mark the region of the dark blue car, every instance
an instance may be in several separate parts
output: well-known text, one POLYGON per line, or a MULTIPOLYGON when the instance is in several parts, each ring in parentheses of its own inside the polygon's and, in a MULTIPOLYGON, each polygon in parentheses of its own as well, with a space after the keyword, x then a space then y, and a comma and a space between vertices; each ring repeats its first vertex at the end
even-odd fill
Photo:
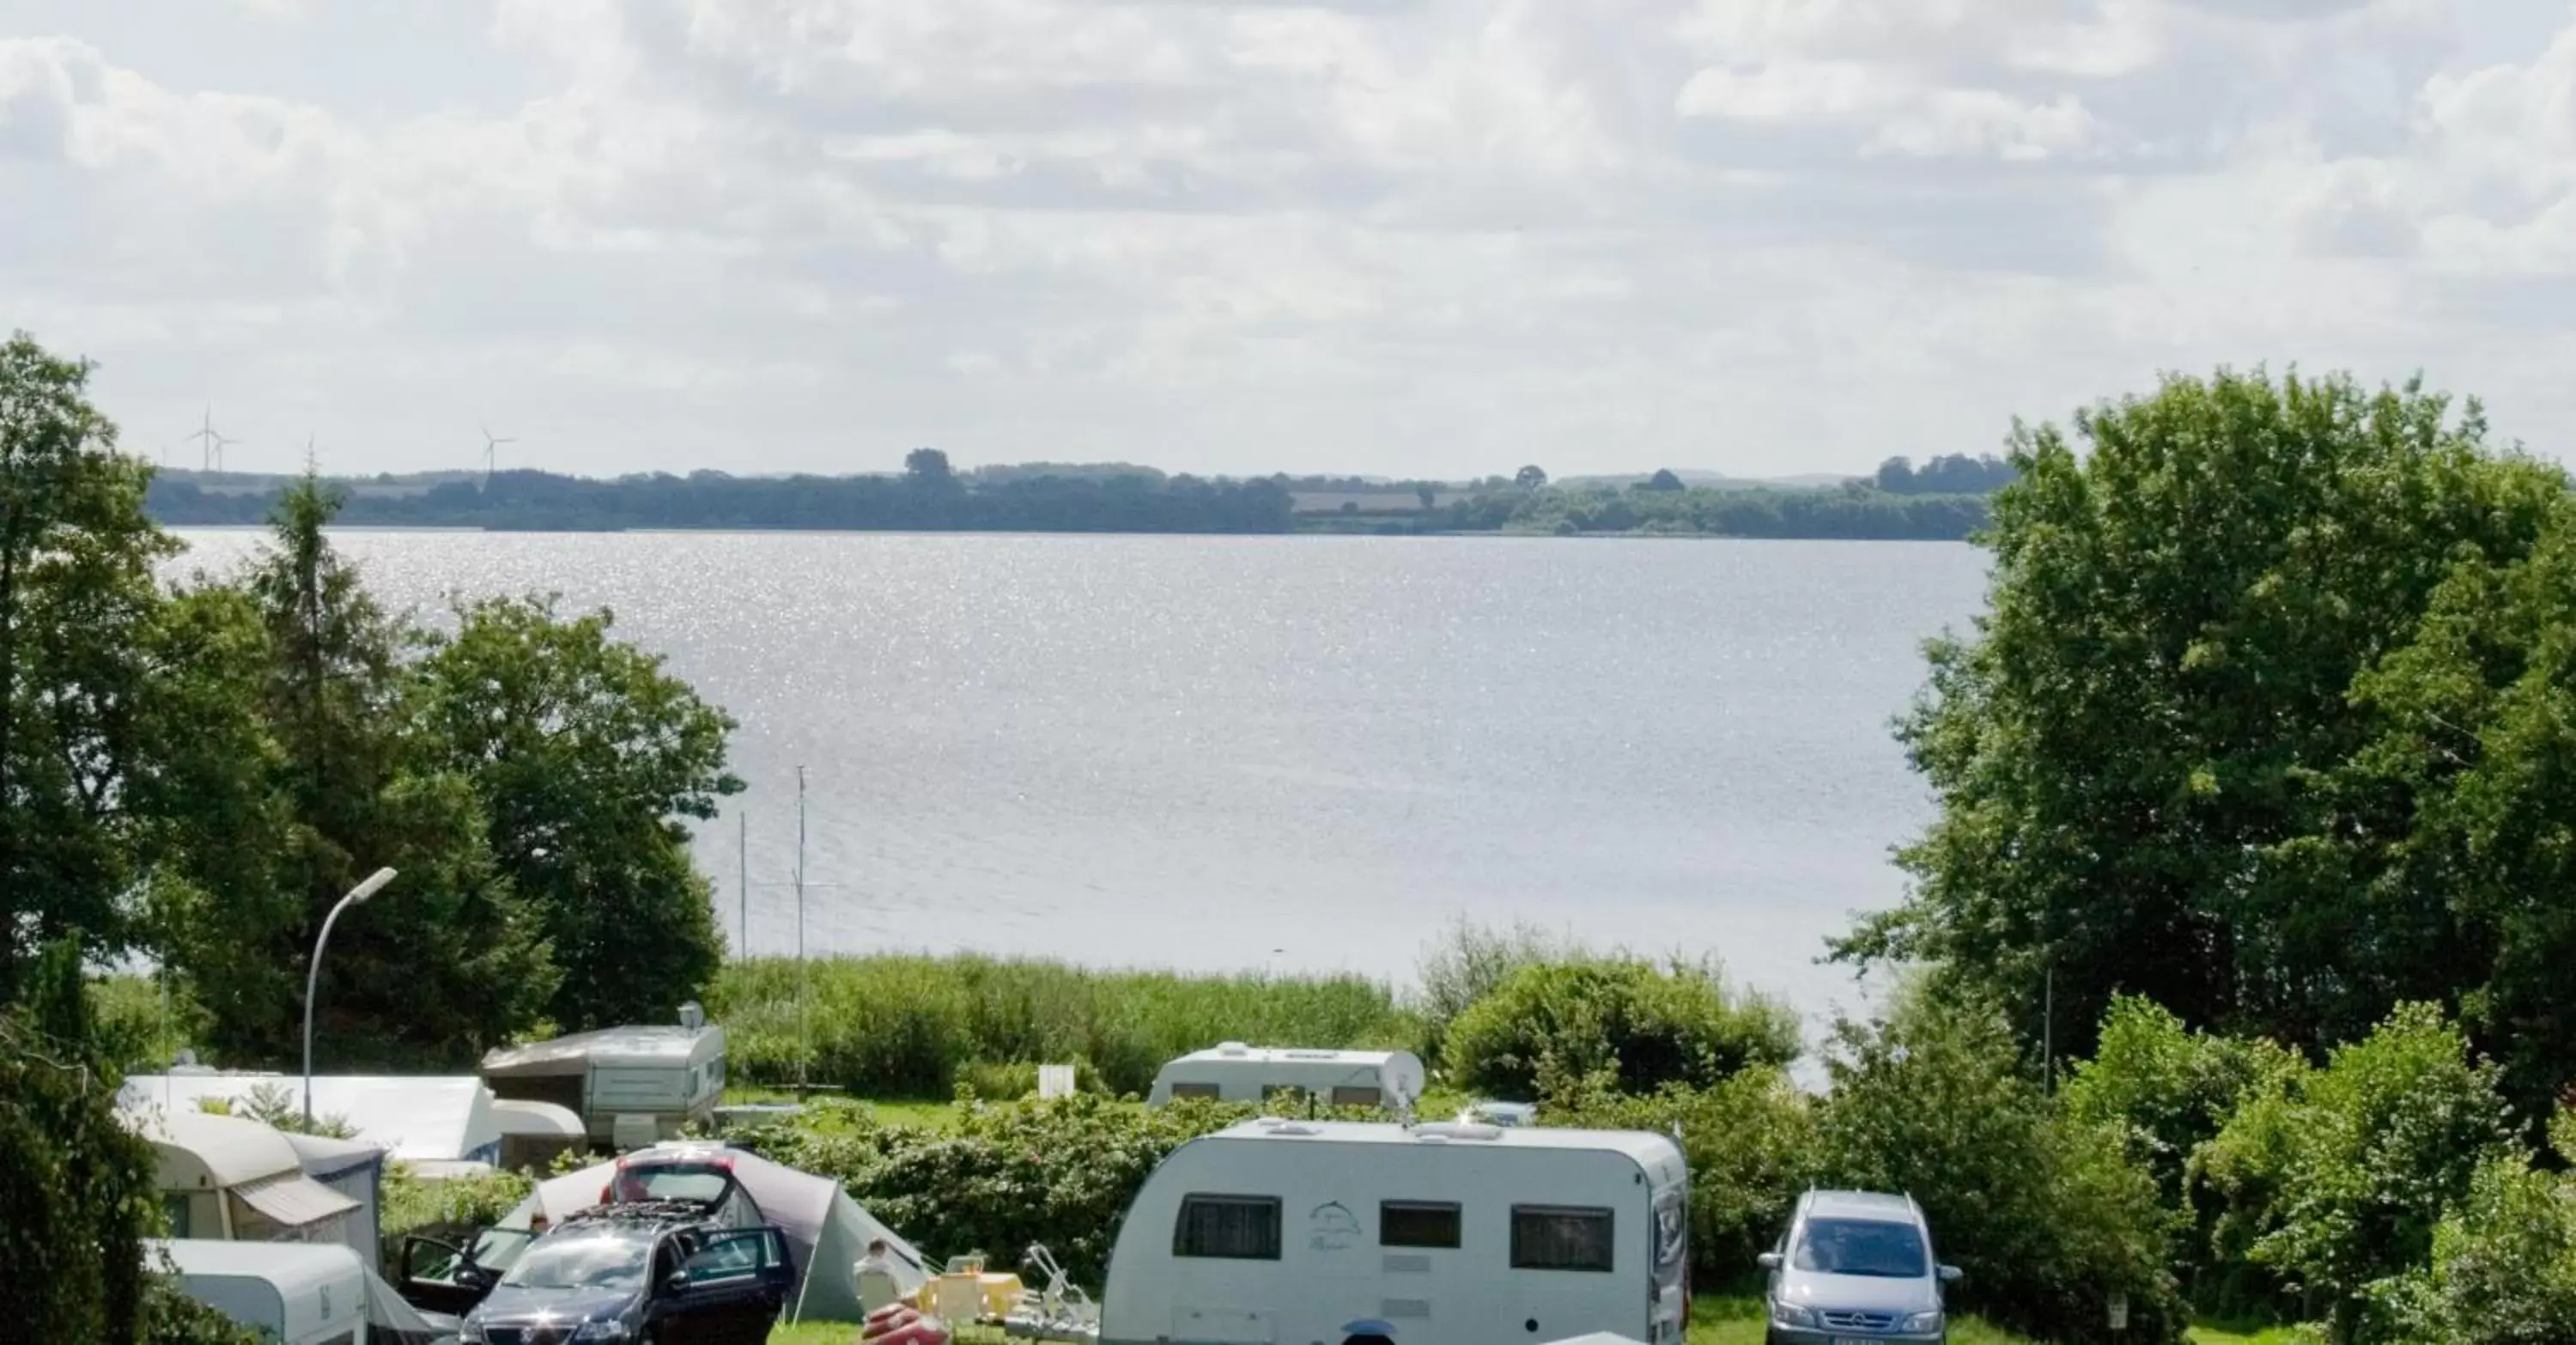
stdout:
POLYGON ((609 1206, 573 1217, 527 1245, 463 1322, 463 1345, 763 1345, 793 1288, 796 1276, 785 1239, 776 1227, 723 1228, 649 1209, 609 1206))

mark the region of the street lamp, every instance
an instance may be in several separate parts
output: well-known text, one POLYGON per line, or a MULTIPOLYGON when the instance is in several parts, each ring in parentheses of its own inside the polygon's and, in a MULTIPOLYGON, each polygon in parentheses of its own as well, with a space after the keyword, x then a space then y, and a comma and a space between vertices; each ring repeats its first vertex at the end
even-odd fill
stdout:
POLYGON ((309 970, 304 1028, 303 1079, 303 1118, 308 1131, 312 1124, 312 1077, 313 1009, 322 957, 332 926, 342 911, 353 905, 363 903, 397 877, 396 869, 380 868, 347 893, 329 912, 317 940, 309 970))

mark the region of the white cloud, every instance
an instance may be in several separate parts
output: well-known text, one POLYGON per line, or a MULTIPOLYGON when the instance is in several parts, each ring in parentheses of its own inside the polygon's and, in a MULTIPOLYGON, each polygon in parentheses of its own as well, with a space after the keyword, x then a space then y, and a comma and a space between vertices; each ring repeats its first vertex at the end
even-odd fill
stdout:
POLYGON ((1991 445, 2009 420, 2144 386, 2158 369, 2261 359, 2437 379, 2488 396, 2500 425, 2539 441, 2575 414, 2576 317, 2537 298, 2576 266, 2576 10, 2551 0, 2553 40, 2472 65, 2450 55, 2461 11, 2443 0, 1601 0, 1394 0, 1370 5, 1218 0, 497 0, 484 10, 263 6, 225 21, 403 67, 398 101, 186 60, 146 9, 86 0, 49 27, 0 35, 0 283, 16 323, 103 360, 101 387, 137 442, 170 440, 209 397, 283 467, 313 428, 355 469, 459 462, 477 417, 508 423, 536 462, 575 469, 889 467, 912 444, 940 443, 962 462, 1094 453, 1207 472, 1287 468, 1471 474, 1536 459, 1558 472, 1671 464, 1786 473, 1991 445))

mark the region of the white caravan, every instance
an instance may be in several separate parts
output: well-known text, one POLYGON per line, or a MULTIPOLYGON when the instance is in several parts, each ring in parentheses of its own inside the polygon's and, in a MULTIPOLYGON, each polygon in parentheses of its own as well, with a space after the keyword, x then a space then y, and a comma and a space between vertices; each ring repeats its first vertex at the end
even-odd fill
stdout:
POLYGON ((1229 1042, 1174 1059, 1161 1067, 1147 1100, 1149 1106, 1161 1106, 1182 1097, 1257 1104, 1283 1090, 1299 1090, 1321 1105, 1395 1108, 1421 1098, 1426 1077, 1420 1060, 1410 1052, 1260 1048, 1229 1042))
POLYGON ((688 1004, 676 1025, 629 1025, 596 1030, 494 1051, 482 1060, 481 1076, 498 1098, 556 1104, 580 1117, 592 1142, 624 1152, 679 1137, 691 1122, 712 1122, 725 1082, 726 1045, 723 1027, 706 1022, 695 1004, 688 1004))
POLYGON ((1114 1245, 1102 1307, 1100 1339, 1106 1345, 1475 1345, 1552 1340, 1610 1330, 1651 1345, 1679 1342, 1685 1329, 1688 1199, 1686 1162, 1672 1140, 1651 1133, 1470 1125, 1309 1122, 1265 1118, 1181 1145, 1153 1172, 1129 1208, 1114 1245))
POLYGON ((342 1245, 178 1239, 146 1244, 147 1269, 153 1268, 155 1250, 167 1251, 185 1293, 282 1345, 361 1345, 369 1339, 367 1283, 363 1264, 356 1253, 342 1245))

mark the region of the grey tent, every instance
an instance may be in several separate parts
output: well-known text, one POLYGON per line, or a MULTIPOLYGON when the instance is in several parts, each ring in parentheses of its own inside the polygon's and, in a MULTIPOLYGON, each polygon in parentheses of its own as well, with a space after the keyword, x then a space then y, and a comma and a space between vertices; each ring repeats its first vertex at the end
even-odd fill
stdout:
MULTIPOLYGON (((791 1319, 858 1322, 864 1318, 854 1266, 873 1239, 886 1241, 900 1291, 910 1295, 930 1279, 931 1269, 919 1251, 852 1200, 839 1182, 778 1164, 746 1151, 714 1143, 667 1143, 626 1156, 629 1165, 663 1154, 681 1161, 722 1161, 768 1221, 782 1229, 797 1263, 800 1281, 790 1308, 791 1319)), ((540 1210, 549 1224, 597 1204, 619 1169, 614 1159, 545 1181, 499 1224, 505 1228, 529 1228, 540 1210)))

